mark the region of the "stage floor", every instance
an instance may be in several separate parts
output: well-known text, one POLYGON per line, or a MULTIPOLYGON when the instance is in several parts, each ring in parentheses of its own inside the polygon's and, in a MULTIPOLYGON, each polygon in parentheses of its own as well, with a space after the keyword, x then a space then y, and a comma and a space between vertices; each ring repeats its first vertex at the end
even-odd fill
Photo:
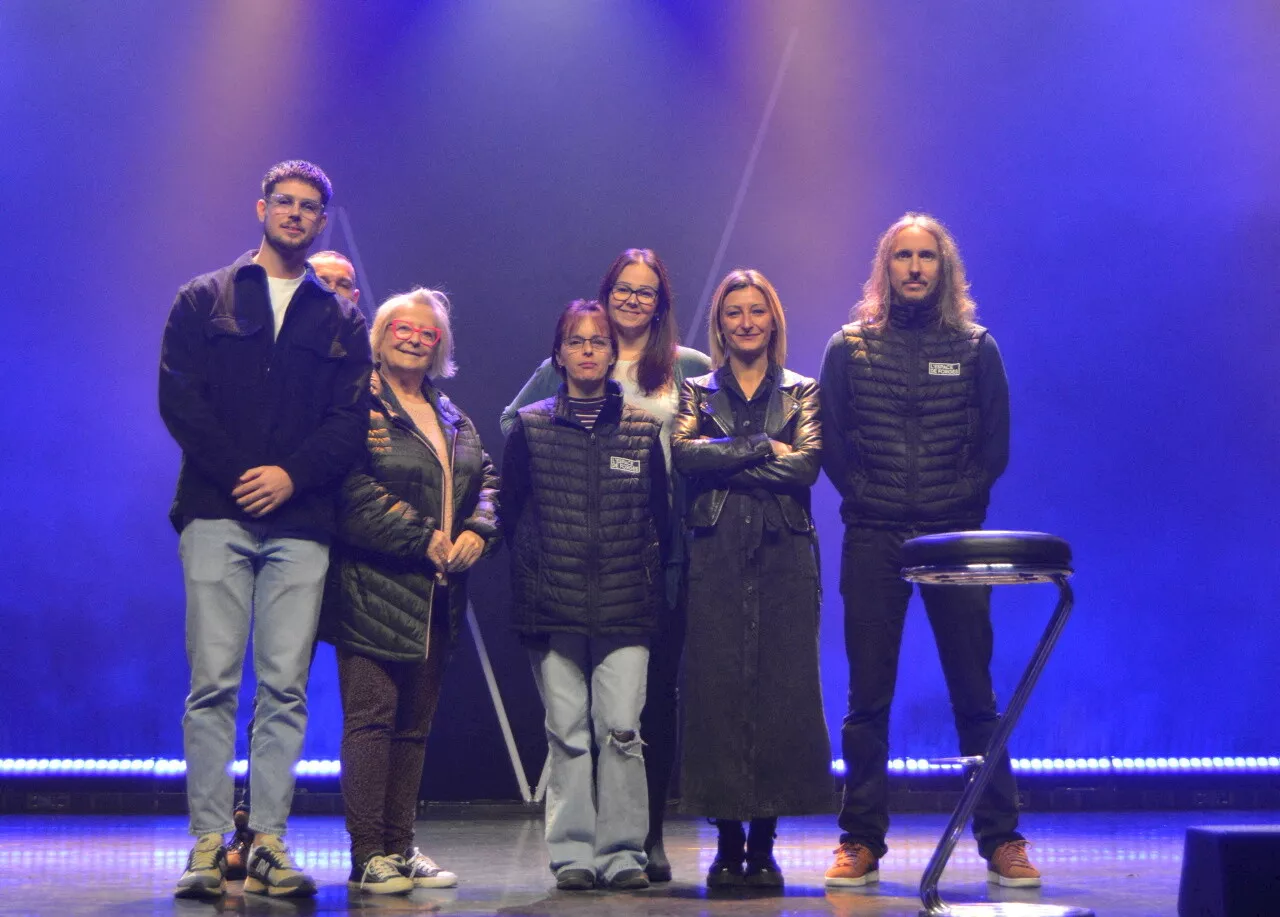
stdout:
MULTIPOLYGON (((667 847, 676 874, 673 883, 634 893, 557 893, 546 865, 540 817, 515 814, 472 818, 431 817, 418 823, 418 841, 425 851, 461 877, 459 888, 440 891, 418 890, 408 897, 363 896, 347 892, 348 842, 340 817, 295 816, 289 839, 299 860, 322 885, 316 899, 295 902, 244 895, 238 881, 220 903, 173 900, 171 893, 190 849, 184 818, 139 816, 0 816, 0 915, 196 915, 223 912, 270 914, 345 914, 360 911, 435 912, 444 915, 731 915, 916 915, 918 879, 946 820, 938 815, 896 817, 879 884, 862 889, 826 890, 821 883, 836 838, 832 817, 783 819, 777 851, 787 883, 785 893, 708 895, 702 880, 713 854, 715 831, 704 820, 671 819, 667 847)), ((1023 830, 1033 842, 1032 858, 1046 876, 1042 890, 1017 890, 989 887, 971 839, 962 841, 941 884, 947 901, 1029 901, 1090 907, 1101 917, 1168 917, 1175 914, 1185 828, 1199 824, 1264 824, 1280 822, 1280 812, 1025 813, 1023 830)))

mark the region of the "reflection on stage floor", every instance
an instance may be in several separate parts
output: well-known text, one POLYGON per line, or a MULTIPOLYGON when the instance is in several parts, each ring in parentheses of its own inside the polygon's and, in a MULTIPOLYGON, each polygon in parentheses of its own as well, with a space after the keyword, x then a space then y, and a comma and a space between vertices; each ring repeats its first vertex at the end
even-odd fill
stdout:
MULTIPOLYGON (((195 915, 225 912, 268 914, 343 914, 374 911, 433 912, 445 915, 720 915, 916 915, 916 884, 946 819, 936 814, 895 817, 879 884, 860 889, 825 889, 821 879, 837 840, 833 817, 782 819, 777 852, 787 883, 783 893, 708 894, 702 879, 714 853, 715 830, 703 820, 672 818, 667 845, 676 880, 639 893, 555 892, 537 813, 459 817, 455 807, 446 818, 429 813, 418 825, 418 842, 426 852, 462 878, 456 890, 417 890, 409 897, 361 896, 347 891, 348 851, 342 819, 329 816, 296 816, 288 839, 300 862, 322 886, 315 900, 295 902, 244 895, 238 881, 220 902, 177 901, 170 893, 183 868, 190 843, 183 818, 170 816, 0 815, 0 915, 195 915)), ((961 843, 941 884, 948 901, 1034 901, 1090 907, 1101 917, 1168 917, 1175 912, 1185 828, 1197 824, 1260 824, 1280 822, 1280 812, 1024 813, 1023 830, 1032 841, 1031 856, 1046 878, 1039 890, 1000 889, 985 884, 985 868, 970 839, 961 843)))

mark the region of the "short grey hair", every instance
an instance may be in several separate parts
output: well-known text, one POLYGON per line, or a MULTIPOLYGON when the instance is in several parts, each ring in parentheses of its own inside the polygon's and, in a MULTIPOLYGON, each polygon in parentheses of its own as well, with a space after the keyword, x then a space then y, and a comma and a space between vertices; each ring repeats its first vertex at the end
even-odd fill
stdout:
POLYGON ((408 306, 424 305, 432 311, 440 336, 427 369, 427 376, 432 379, 453 377, 458 372, 453 353, 453 340, 451 328, 451 304, 446 294, 441 291, 421 287, 395 295, 383 302, 375 312, 370 332, 371 347, 376 357, 388 325, 397 309, 408 306))

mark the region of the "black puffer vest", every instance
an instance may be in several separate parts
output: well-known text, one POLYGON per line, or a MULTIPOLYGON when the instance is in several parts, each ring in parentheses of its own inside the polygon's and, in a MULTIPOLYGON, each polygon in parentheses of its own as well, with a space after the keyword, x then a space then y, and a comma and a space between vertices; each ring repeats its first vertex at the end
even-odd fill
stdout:
POLYGON ((528 448, 528 489, 512 549, 513 625, 519 633, 530 635, 557 632, 644 636, 656 631, 663 596, 659 539, 651 505, 652 462, 661 426, 651 414, 624 404, 619 386, 610 381, 608 398, 593 430, 588 431, 571 416, 564 394, 521 408, 519 417, 528 448))
POLYGON ((914 528, 937 531, 978 527, 984 519, 990 493, 977 456, 980 433, 977 379, 978 351, 986 329, 976 325, 960 331, 941 325, 932 316, 895 316, 882 328, 868 328, 857 322, 842 327, 849 361, 846 366, 848 390, 853 395, 850 407, 850 472, 855 496, 843 508, 846 522, 876 528, 914 528))

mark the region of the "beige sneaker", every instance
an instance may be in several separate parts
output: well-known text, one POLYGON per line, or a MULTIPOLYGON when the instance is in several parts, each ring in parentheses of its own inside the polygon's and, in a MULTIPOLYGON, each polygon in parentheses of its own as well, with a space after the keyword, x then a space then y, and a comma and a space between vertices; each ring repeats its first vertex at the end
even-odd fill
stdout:
POLYGON ((190 853, 185 870, 173 891, 176 898, 214 898, 222 896, 226 889, 226 851, 222 844, 222 834, 208 834, 200 837, 190 853))
POLYGON ((261 835, 259 843, 252 849, 247 865, 247 876, 244 883, 244 892, 267 895, 271 897, 310 897, 316 894, 316 886, 312 878, 299 870, 279 837, 271 835, 261 835))
POLYGON ((1026 849, 1029 843, 1023 839, 1004 843, 997 848, 988 862, 987 882, 1005 887, 1041 887, 1041 873, 1032 865, 1027 856, 1026 849))
POLYGON ((866 846, 855 842, 844 842, 835 850, 836 858, 834 865, 825 872, 825 886, 830 887, 858 887, 879 881, 878 861, 866 846))

